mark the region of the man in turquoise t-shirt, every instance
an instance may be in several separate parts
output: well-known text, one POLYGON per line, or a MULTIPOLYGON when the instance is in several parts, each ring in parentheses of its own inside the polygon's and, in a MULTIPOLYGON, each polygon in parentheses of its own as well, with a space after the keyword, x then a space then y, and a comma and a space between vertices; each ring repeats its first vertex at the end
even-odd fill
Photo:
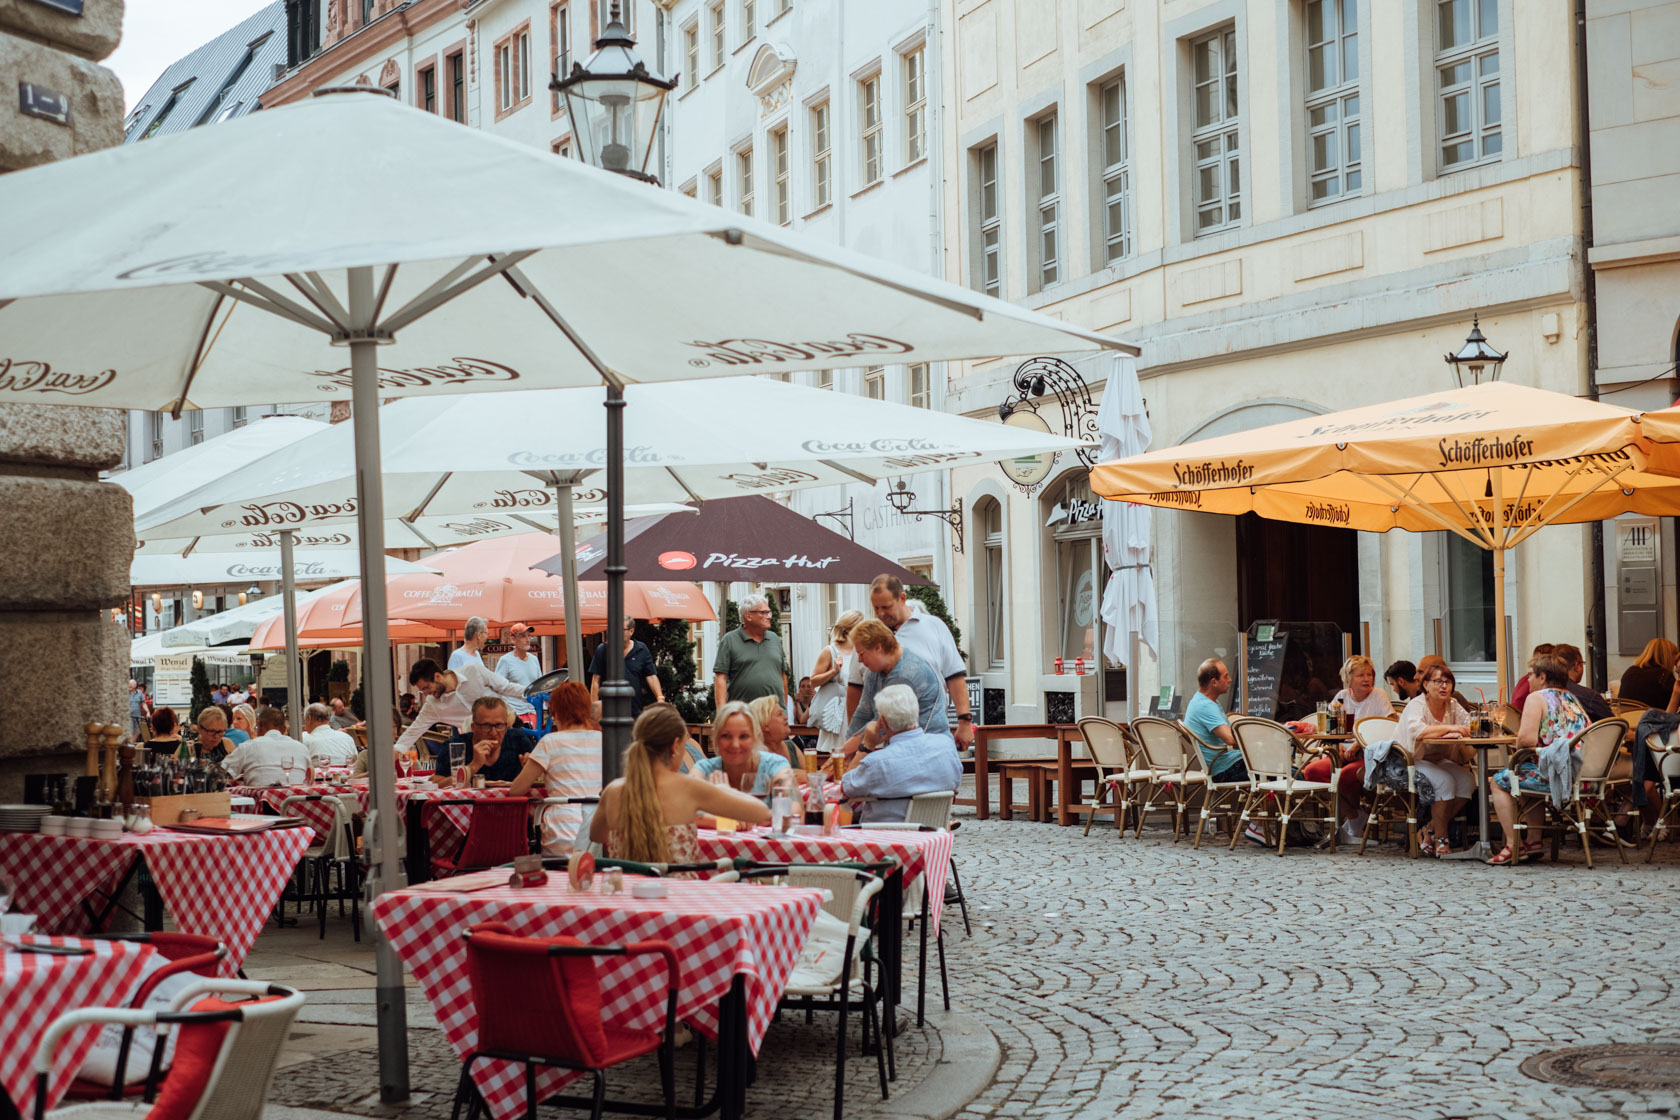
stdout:
POLYGON ((1249 776, 1239 751, 1235 749, 1235 740, 1225 713, 1218 705, 1217 700, 1230 690, 1232 683, 1228 668, 1219 658, 1210 658, 1201 664, 1198 671, 1198 691, 1187 706, 1184 722, 1196 738, 1210 775, 1222 782, 1246 781, 1249 776))

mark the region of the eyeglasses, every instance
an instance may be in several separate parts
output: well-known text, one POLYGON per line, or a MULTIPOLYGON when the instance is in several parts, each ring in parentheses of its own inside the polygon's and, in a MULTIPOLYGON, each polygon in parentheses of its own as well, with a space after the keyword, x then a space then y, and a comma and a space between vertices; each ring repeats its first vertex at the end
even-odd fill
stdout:
POLYGON ((1445 684, 1450 687, 1456 684, 1455 678, 1450 676, 1438 676, 1430 677, 1425 683, 1428 684, 1445 684))
POLYGON ((743 612, 749 615, 763 615, 767 616, 772 613, 767 609, 762 609, 760 610, 754 610, 743 612))
POLYGON ((474 721, 472 725, 475 729, 487 731, 504 730, 510 725, 504 722, 493 722, 487 723, 474 721))

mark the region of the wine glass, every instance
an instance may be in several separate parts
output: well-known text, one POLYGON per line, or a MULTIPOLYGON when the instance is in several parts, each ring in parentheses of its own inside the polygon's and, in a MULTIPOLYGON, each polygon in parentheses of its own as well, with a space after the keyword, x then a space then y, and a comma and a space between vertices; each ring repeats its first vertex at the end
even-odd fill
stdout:
POLYGON ((412 752, 404 751, 399 753, 397 759, 397 763, 401 777, 406 780, 410 777, 412 765, 414 760, 412 752))
POLYGON ((284 771, 281 784, 289 784, 291 781, 291 775, 295 762, 295 756, 290 753, 283 756, 282 761, 284 771))

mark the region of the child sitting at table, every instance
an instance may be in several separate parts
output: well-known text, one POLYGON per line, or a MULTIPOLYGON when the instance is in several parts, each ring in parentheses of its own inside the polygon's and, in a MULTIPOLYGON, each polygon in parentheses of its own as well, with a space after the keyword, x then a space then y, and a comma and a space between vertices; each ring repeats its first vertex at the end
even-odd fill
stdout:
POLYGON ((687 726, 678 712, 670 704, 659 703, 647 707, 633 725, 634 740, 624 755, 624 777, 606 785, 590 827, 590 841, 602 844, 609 857, 647 863, 691 863, 700 861, 696 817, 701 813, 764 824, 770 822, 770 812, 764 801, 679 771, 686 756, 687 726))

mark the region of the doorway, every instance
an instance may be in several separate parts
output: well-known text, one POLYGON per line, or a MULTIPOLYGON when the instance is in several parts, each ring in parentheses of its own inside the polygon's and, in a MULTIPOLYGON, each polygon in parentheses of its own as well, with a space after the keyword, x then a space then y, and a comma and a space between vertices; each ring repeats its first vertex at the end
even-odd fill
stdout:
POLYGON ((1257 619, 1332 622, 1352 638, 1356 651, 1359 645, 1358 543, 1356 531, 1272 520, 1250 513, 1236 518, 1236 540, 1239 626, 1245 630, 1257 619))

